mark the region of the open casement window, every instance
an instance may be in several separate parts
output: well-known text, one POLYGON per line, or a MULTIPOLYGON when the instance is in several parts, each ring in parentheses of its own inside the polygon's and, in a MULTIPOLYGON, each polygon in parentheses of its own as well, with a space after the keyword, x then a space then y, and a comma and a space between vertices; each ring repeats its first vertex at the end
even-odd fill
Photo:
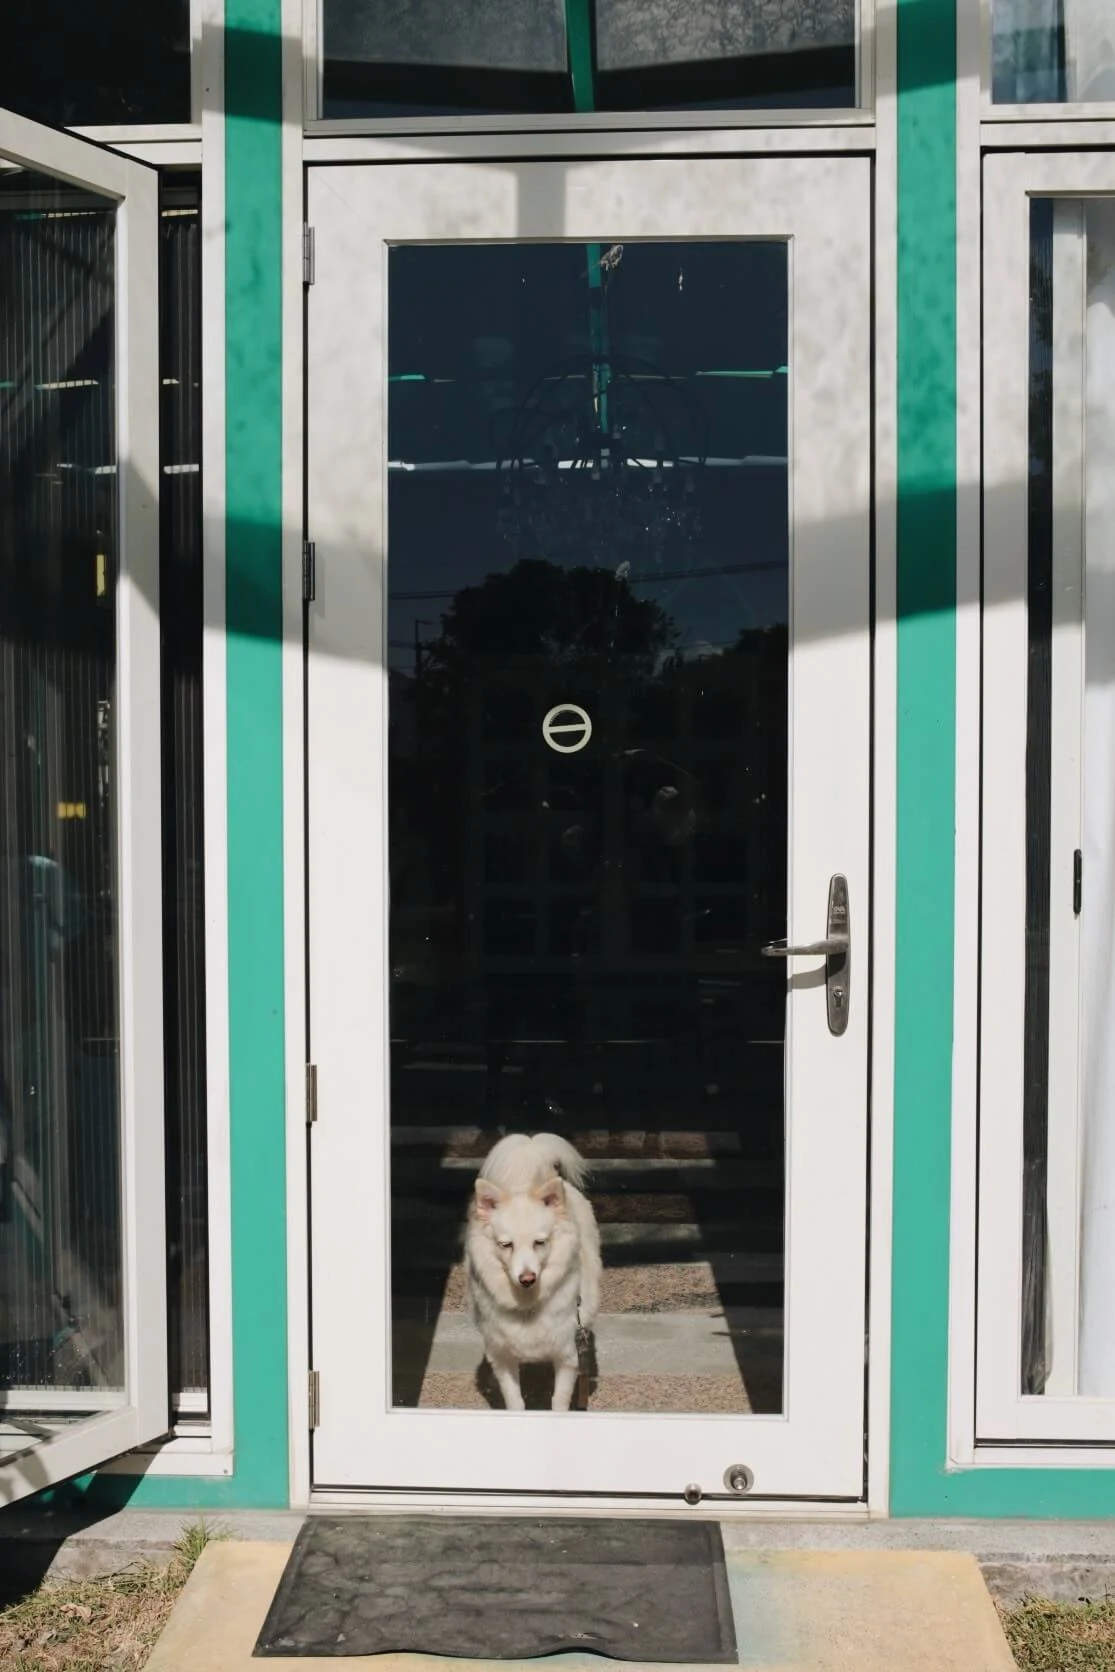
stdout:
POLYGON ((157 176, 150 168, 0 109, 0 917, 0 1503, 17 1499, 160 1436, 168 1427, 163 1129, 158 572, 157 176))
POLYGON ((1115 289, 1115 155, 995 156, 984 165, 984 512, 985 546, 981 1072, 977 1441, 1112 1445, 1115 1436, 1115 1021, 1115 289))

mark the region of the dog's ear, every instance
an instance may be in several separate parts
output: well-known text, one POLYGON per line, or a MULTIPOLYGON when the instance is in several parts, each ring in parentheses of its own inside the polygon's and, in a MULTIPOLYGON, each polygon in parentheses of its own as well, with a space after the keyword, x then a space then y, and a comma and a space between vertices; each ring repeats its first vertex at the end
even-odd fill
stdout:
POLYGON ((499 1187, 480 1177, 475 1182, 475 1201, 478 1217, 485 1222, 490 1220, 492 1214, 504 1200, 504 1193, 499 1187))
POLYGON ((557 1213, 563 1213, 566 1204, 565 1188, 562 1179, 555 1176, 533 1190, 532 1194, 541 1205, 557 1213))

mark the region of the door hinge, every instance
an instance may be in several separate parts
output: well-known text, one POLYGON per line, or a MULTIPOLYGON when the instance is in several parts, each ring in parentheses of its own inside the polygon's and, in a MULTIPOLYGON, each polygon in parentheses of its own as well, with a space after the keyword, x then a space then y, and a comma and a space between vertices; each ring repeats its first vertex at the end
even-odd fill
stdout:
POLYGON ((316 1370, 309 1370, 308 1375, 308 1425, 311 1431, 320 1427, 320 1376, 316 1370))
POLYGON ((303 232, 303 280, 305 285, 309 286, 315 283, 315 229, 311 226, 304 223, 303 232))
POLYGON ((317 1069, 315 1064, 306 1064, 306 1122, 307 1126, 317 1123, 318 1113, 317 1086, 317 1069))
POLYGON ((307 603, 313 602, 316 597, 316 546, 314 541, 304 540, 303 544, 302 567, 302 589, 303 601, 307 603))

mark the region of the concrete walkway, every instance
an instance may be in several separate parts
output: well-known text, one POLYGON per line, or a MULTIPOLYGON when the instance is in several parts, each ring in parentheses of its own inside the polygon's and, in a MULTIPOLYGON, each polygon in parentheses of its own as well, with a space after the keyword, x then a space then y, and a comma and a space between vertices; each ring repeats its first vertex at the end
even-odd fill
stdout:
MULTIPOLYGON (((1035 1520, 889 1519, 854 1516, 828 1517, 819 1505, 815 1516, 744 1515, 720 1519, 725 1550, 750 1552, 911 1550, 973 1554, 995 1599, 1010 1604, 1032 1594, 1070 1601, 1115 1595, 1115 1518, 1101 1521, 1035 1520)), ((32 1509, 17 1504, 0 1511, 0 1576, 25 1578, 29 1589, 47 1574, 57 1579, 78 1579, 118 1572, 142 1561, 168 1561, 184 1528, 204 1519, 212 1533, 226 1540, 290 1544, 306 1518, 302 1509, 209 1511, 128 1509, 101 1516, 32 1509)), ((401 1512, 385 1503, 383 1513, 401 1512)))
MULTIPOLYGON (((729 1550, 727 1562, 740 1665, 750 1672, 1014 1672, 1014 1664, 974 1556, 965 1553, 881 1550, 729 1550)), ((148 1664, 148 1672, 259 1672, 268 1662, 252 1658, 252 1650, 290 1552, 289 1542, 220 1542, 206 1547, 148 1664)), ((639 1672, 638 1663, 606 1663, 595 1657, 562 1655, 524 1662, 474 1662, 407 1655, 340 1658, 283 1657, 273 1662, 278 1672, 330 1667, 331 1672, 374 1667, 380 1672, 538 1672, 547 1668, 621 1666, 639 1672)))

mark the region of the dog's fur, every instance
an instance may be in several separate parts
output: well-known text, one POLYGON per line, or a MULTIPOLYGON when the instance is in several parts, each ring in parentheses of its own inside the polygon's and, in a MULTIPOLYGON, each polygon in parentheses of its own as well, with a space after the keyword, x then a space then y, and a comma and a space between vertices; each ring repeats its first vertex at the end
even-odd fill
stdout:
POLYGON ((551 1363, 555 1372, 552 1410, 568 1411, 578 1375, 578 1326, 590 1330, 599 1309, 601 1262, 599 1234, 593 1211, 581 1189, 588 1171, 576 1150, 565 1140, 553 1134, 509 1134, 489 1154, 476 1181, 470 1210, 465 1245, 473 1316, 508 1411, 525 1409, 518 1374, 523 1363, 551 1363))

